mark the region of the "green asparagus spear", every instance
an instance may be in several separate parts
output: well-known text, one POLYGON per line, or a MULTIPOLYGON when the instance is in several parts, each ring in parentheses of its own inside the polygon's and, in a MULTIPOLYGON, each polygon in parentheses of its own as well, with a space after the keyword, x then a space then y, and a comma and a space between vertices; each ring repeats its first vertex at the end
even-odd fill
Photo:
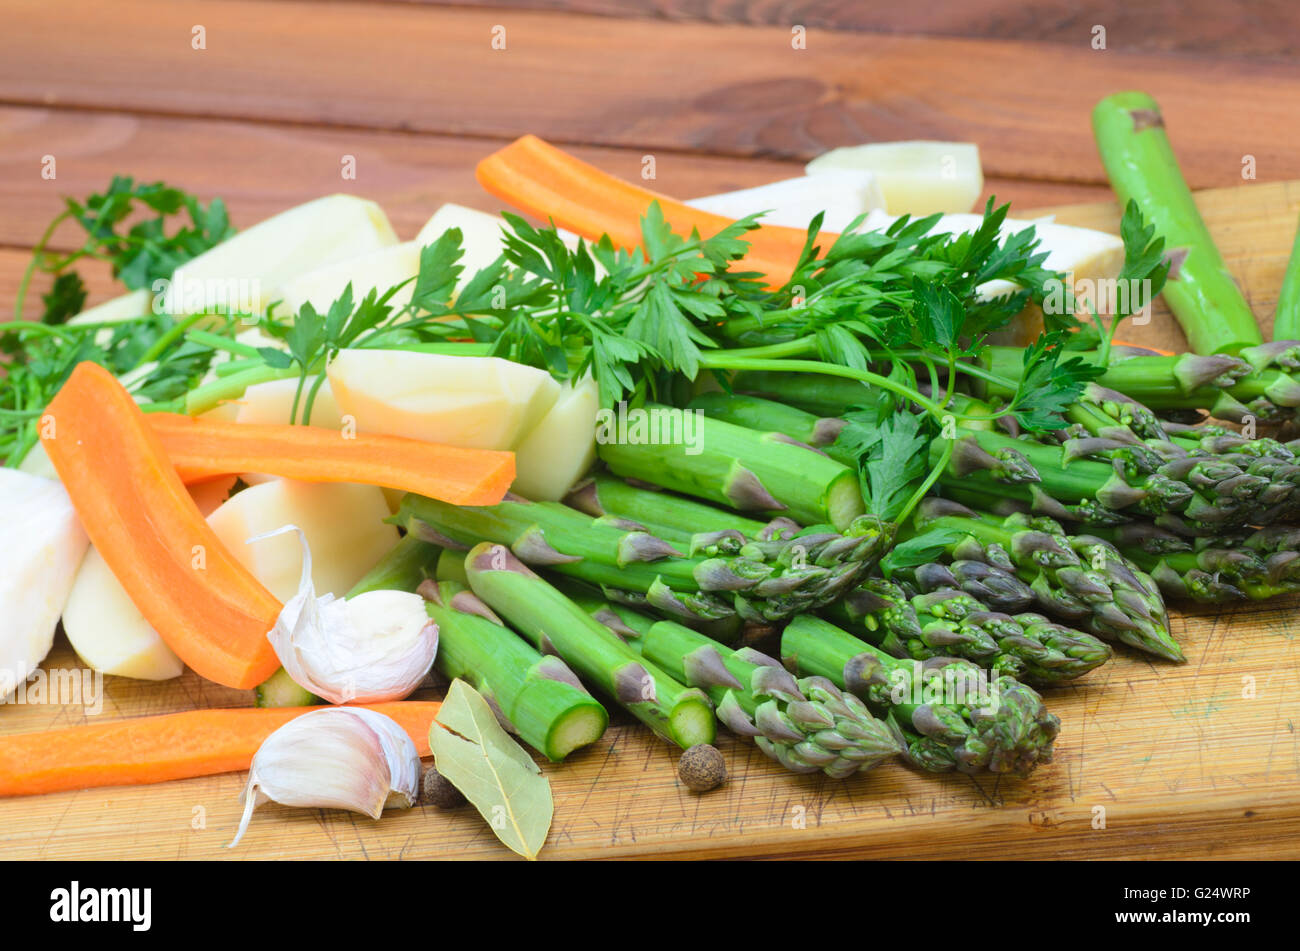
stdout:
POLYGON ((690 555, 738 554, 754 560, 789 565, 803 561, 827 568, 850 561, 874 566, 892 538, 872 516, 859 516, 842 534, 827 526, 803 527, 781 516, 766 523, 748 519, 713 506, 666 492, 637 486, 600 472, 577 487, 566 500, 569 505, 593 516, 626 520, 687 549, 690 555))
POLYGON ((842 692, 823 677, 796 681, 779 662, 749 647, 733 650, 676 622, 654 620, 624 607, 611 605, 596 598, 577 595, 573 599, 589 613, 623 635, 629 647, 682 682, 705 690, 713 701, 718 719, 735 733, 752 738, 762 751, 791 771, 802 773, 820 772, 837 779, 867 769, 903 751, 898 734, 872 715, 858 698, 842 692))
POLYGON ((899 574, 917 594, 911 594, 893 581, 870 579, 826 612, 827 616, 895 656, 920 660, 943 656, 959 657, 985 668, 1033 684, 1053 684, 1076 678, 1104 663, 1112 655, 1109 647, 1091 635, 1050 621, 1041 615, 1025 611, 1036 599, 1033 590, 1010 573, 981 562, 958 559, 951 565, 929 564, 899 574), (975 589, 1015 596, 1005 600, 1014 615, 991 609, 983 602, 960 588, 963 583, 975 589))
POLYGON ((557 655, 589 682, 597 685, 658 735, 686 749, 697 744, 714 742, 715 734, 713 712, 705 694, 695 688, 687 688, 631 651, 621 640, 517 559, 504 545, 485 542, 475 546, 466 557, 466 570, 473 593, 544 653, 557 655))
MULTIPOLYGON (((825 449, 833 444, 847 424, 840 416, 817 417, 793 406, 754 396, 713 392, 699 395, 690 400, 689 408, 702 410, 708 417, 762 432, 774 432, 811 447, 825 449)), ((871 391, 852 381, 844 381, 852 384, 867 399, 871 391)), ((850 465, 851 461, 840 460, 843 464, 850 465)))
MULTIPOLYGON (((711 622, 737 616, 746 621, 775 621, 831 601, 857 582, 870 567, 870 561, 849 561, 822 568, 813 557, 785 564, 738 555, 687 557, 660 537, 634 528, 598 523, 584 514, 564 506, 509 500, 490 507, 460 507, 408 494, 396 519, 412 532, 445 547, 468 547, 482 539, 509 546, 521 560, 594 584, 628 604, 643 605, 689 622, 711 622)), ((855 522, 862 534, 847 544, 879 546, 882 533, 869 524, 855 522)))
POLYGON ((1039 763, 1050 762, 1060 720, 1047 711, 1035 690, 1009 677, 992 677, 965 661, 939 657, 927 662, 900 660, 819 618, 803 614, 786 627, 780 648, 785 663, 805 675, 820 676, 866 701, 869 707, 898 725, 908 744, 908 760, 930 771, 994 772, 1027 776, 1039 763))
POLYGON ((882 399, 892 408, 892 397, 859 381, 824 374, 769 371, 741 371, 732 376, 731 384, 737 393, 752 395, 802 410, 817 417, 828 418, 840 417, 850 406, 879 405, 882 399))
POLYGON ((1263 342, 1256 320, 1221 256, 1197 208, 1166 135, 1163 117, 1155 100, 1142 92, 1123 92, 1104 98, 1093 111, 1093 127, 1101 159, 1122 205, 1134 200, 1146 219, 1154 225, 1157 236, 1165 238, 1167 253, 1174 262, 1162 293, 1197 353, 1232 353, 1263 342))
MULTIPOLYGON (((1097 385, 1121 393, 1155 411, 1203 410, 1217 418, 1240 422, 1249 416, 1261 421, 1291 418, 1300 406, 1300 381, 1288 371, 1296 368, 1295 354, 1300 352, 1300 345, 1290 340, 1247 348, 1237 355, 1184 353, 1167 355, 1131 347, 1113 347, 1103 375, 1096 380, 1097 385)), ((983 390, 989 397, 1006 397, 1023 372, 1020 349, 992 346, 981 356, 980 363, 997 380, 981 379, 983 390)), ((1098 365, 1103 357, 1094 351, 1071 351, 1070 356, 1098 365)))
MULTIPOLYGON (((693 441, 654 442, 608 437, 598 442, 598 455, 615 474, 644 481, 750 513, 787 516, 802 524, 828 523, 841 531, 865 511, 855 471, 819 453, 771 433, 763 433, 697 414, 687 417, 697 429, 693 441)), ((684 412, 650 405, 647 412, 684 412)))
POLYGON ((1272 335, 1274 341, 1300 342, 1300 229, 1298 229, 1280 291, 1274 318, 1272 335))
POLYGON ((1117 640, 1166 659, 1181 661, 1185 658, 1170 633, 1166 610, 1156 583, 1105 540, 1090 535, 1068 536, 1055 521, 1042 517, 1012 516, 1002 520, 984 516, 949 500, 927 499, 918 510, 918 529, 947 529, 967 536, 949 546, 951 556, 986 561, 1017 573, 1037 594, 1041 612, 1082 627, 1090 633, 1107 640, 1117 640))
POLYGON ((418 590, 427 599, 429 616, 439 625, 440 642, 436 668, 450 679, 461 678, 475 687, 519 737, 553 761, 561 761, 573 751, 596 741, 603 734, 609 718, 603 706, 588 694, 575 675, 558 656, 544 656, 502 624, 499 618, 474 594, 456 581, 424 581, 418 590))

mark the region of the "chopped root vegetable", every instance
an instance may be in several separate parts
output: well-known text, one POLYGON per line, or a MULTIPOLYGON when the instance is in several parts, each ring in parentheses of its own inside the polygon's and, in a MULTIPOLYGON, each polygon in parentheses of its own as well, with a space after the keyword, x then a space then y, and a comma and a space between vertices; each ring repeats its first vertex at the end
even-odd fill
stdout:
POLYGON ((460 505, 490 505, 501 500, 515 476, 514 458, 510 452, 457 448, 407 438, 360 433, 352 434, 322 427, 235 423, 154 412, 146 417, 183 480, 190 483, 222 474, 256 472, 309 481, 361 483, 408 491, 460 505))
MULTIPOLYGON (((249 769, 259 747, 276 730, 297 717, 322 707, 209 709, 0 737, 0 796, 18 796, 108 786, 148 784, 249 769)), ((429 754, 428 732, 442 704, 428 701, 406 701, 366 705, 368 709, 392 718, 409 734, 421 756, 429 754)))
POLYGON ((903 141, 878 143, 836 148, 812 160, 805 169, 813 177, 846 170, 868 171, 874 175, 888 211, 895 215, 925 216, 935 213, 961 213, 971 211, 983 189, 983 176, 978 147, 971 143, 924 141, 903 141))
POLYGON ((243 230, 183 264, 174 274, 162 306, 172 314, 192 313, 217 304, 207 296, 213 283, 227 290, 224 301, 233 296, 237 305, 258 312, 280 297, 281 289, 290 281, 311 271, 397 244, 397 237, 381 207, 375 203, 352 195, 333 194, 298 205, 243 230))
POLYGON ((239 561, 279 600, 286 603, 298 592, 302 563, 302 548, 296 536, 286 535, 249 542, 253 538, 293 525, 301 528, 315 557, 312 578, 318 591, 341 597, 399 540, 396 527, 385 522, 391 512, 381 490, 369 485, 338 483, 311 483, 277 477, 239 492, 208 517, 208 524, 239 561))
POLYGON ((755 187, 688 200, 686 204, 696 209, 732 218, 762 213, 762 224, 806 229, 817 214, 823 213, 822 229, 831 232, 845 232, 856 218, 869 212, 886 208, 879 186, 871 172, 858 169, 834 169, 818 174, 783 180, 755 187))
POLYGON ((599 391, 595 380, 588 375, 573 386, 566 384, 550 410, 516 448, 517 475, 512 490, 534 501, 558 501, 594 465, 596 453, 596 425, 599 408, 599 391))
POLYGON ((176 472, 161 441, 127 391, 107 370, 91 362, 80 363, 48 408, 42 424, 42 441, 91 541, 139 610, 172 650, 201 676, 229 687, 251 690, 280 666, 266 635, 280 613, 281 605, 231 554, 206 522, 176 472))
MULTIPOLYGON (((640 223, 652 202, 659 201, 664 217, 676 233, 687 234, 695 227, 705 238, 725 228, 733 220, 700 210, 609 175, 529 134, 482 160, 476 168, 476 178, 487 191, 527 213, 595 241, 607 233, 615 246, 631 250, 642 243, 640 223)), ((779 286, 788 281, 806 240, 806 229, 767 225, 748 232, 744 238, 751 248, 738 267, 742 270, 758 271, 766 275, 770 286, 779 286)), ((834 235, 825 235, 821 245, 828 246, 834 235)))
POLYGON ((484 450, 513 450, 553 406, 562 389, 547 371, 496 357, 450 355, 396 350, 362 348, 340 350, 328 366, 328 377, 340 409, 353 418, 357 432, 403 437, 438 444, 484 450))
MULTIPOLYGON (((297 420, 291 419, 295 397, 300 382, 295 378, 289 378, 250 385, 238 400, 231 403, 236 409, 234 416, 212 418, 228 418, 241 424, 267 424, 286 425, 292 422, 303 423, 303 408, 299 407, 297 420)), ((313 401, 309 422, 313 426, 339 431, 343 425, 342 415, 329 384, 326 380, 317 392, 313 401)))
POLYGON ((4 524, 4 544, 0 552, 0 686, 0 703, 40 665, 52 646, 59 617, 73 587, 78 568, 88 544, 67 492, 57 481, 0 466, 0 517, 4 524))
POLYGON ((318 313, 325 314, 350 284, 353 300, 359 302, 373 290, 382 295, 392 287, 407 282, 390 300, 398 308, 409 302, 414 284, 408 282, 419 273, 420 244, 412 241, 383 247, 312 270, 287 282, 281 289, 285 312, 296 315, 304 304, 311 304, 318 313))
POLYGON ((77 654, 89 667, 102 673, 144 680, 161 681, 180 676, 185 668, 176 654, 170 649, 136 607, 97 551, 92 547, 87 550, 63 612, 62 622, 65 634, 77 654))

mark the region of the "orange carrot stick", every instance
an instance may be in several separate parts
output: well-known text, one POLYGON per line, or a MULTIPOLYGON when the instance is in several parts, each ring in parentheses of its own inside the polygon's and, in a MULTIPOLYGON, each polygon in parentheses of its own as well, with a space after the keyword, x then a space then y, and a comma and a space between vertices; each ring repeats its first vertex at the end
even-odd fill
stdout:
MULTIPOLYGON (((276 729, 303 713, 326 708, 319 707, 208 709, 0 737, 0 796, 17 796, 96 787, 147 784, 249 769, 256 750, 276 729)), ((429 754, 428 732, 441 704, 422 700, 371 704, 367 708, 391 717, 408 732, 422 757, 429 754)))
POLYGON ((146 417, 185 483, 229 473, 258 472, 309 481, 363 483, 412 492, 457 505, 491 505, 501 501, 515 476, 514 453, 446 446, 403 437, 369 434, 346 435, 329 427, 240 423, 153 412, 146 417))
MULTIPOLYGON (((728 226, 732 219, 695 209, 680 202, 609 175, 529 134, 481 160, 476 169, 477 180, 487 191, 515 207, 544 221, 552 218, 557 225, 595 241, 606 233, 617 247, 630 250, 641 246, 640 221, 653 201, 659 201, 664 217, 676 233, 687 234, 695 227, 705 238, 728 226)), ((758 271, 767 276, 769 286, 779 287, 789 279, 806 240, 805 230, 764 224, 744 235, 751 248, 741 263, 744 270, 758 271)), ((823 248, 833 242, 837 235, 824 234, 823 248)))
POLYGON ((182 484, 160 440, 132 398, 111 373, 94 363, 79 363, 42 418, 42 441, 92 542, 137 607, 170 648, 199 675, 226 686, 251 690, 280 666, 267 636, 282 609, 280 603, 221 543, 182 484))

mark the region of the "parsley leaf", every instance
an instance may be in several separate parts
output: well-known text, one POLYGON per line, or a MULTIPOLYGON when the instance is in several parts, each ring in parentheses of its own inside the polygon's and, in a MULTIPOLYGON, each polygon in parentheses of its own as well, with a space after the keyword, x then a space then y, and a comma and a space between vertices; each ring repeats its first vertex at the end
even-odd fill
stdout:
POLYGON ((1043 334, 1025 350, 1023 361, 1024 368, 1010 407, 1020 425, 1031 432, 1064 428, 1065 423, 1060 414, 1078 398, 1087 382, 1100 376, 1104 371, 1104 367, 1073 356, 1063 361, 1063 333, 1043 334))
POLYGON ((960 540, 965 536, 965 532, 952 528, 933 528, 897 544, 881 559, 880 568, 885 577, 889 578, 898 570, 935 562, 953 543, 960 540))

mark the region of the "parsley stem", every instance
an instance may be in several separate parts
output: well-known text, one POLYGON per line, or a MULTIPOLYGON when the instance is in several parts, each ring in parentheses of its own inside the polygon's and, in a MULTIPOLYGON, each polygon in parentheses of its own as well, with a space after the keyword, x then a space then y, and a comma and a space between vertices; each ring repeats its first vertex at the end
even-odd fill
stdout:
POLYGON ((193 326, 198 321, 207 317, 206 313, 201 312, 189 316, 177 323, 155 341, 141 356, 133 368, 138 369, 145 364, 157 359, 193 326))
POLYGON ((468 341, 431 342, 421 343, 408 343, 390 347, 381 345, 382 341, 377 344, 372 344, 368 341, 361 346, 369 347, 377 346, 381 349, 396 349, 413 352, 460 356, 492 356, 493 344, 468 341))
MULTIPOLYGON (((961 361, 952 364, 957 371, 1014 391, 1017 383, 998 375, 977 364, 961 361)), ((902 358, 910 361, 929 360, 929 355, 919 351, 900 351, 897 355, 902 358)))
POLYGON ((45 247, 59 225, 71 216, 71 211, 65 210, 54 218, 39 239, 34 248, 32 257, 25 270, 18 286, 14 311, 14 322, 21 322, 23 305, 31 278, 37 267, 45 251, 45 247))
POLYGON ((210 349, 224 351, 242 357, 257 359, 261 356, 257 347, 239 341, 232 338, 202 330, 190 330, 186 335, 187 340, 210 349))
POLYGON ((914 509, 929 491, 949 464, 956 443, 956 439, 946 439, 944 449, 940 458, 922 483, 913 493, 894 521, 900 525, 904 523, 914 509))
POLYGON ((6 333, 13 331, 29 333, 39 336, 52 336, 64 339, 74 339, 85 335, 87 328, 95 325, 76 325, 71 328, 60 325, 45 324, 40 322, 19 320, 15 319, 0 324, 0 330, 6 333))
POLYGON ((812 336, 806 336, 792 340, 763 346, 729 349, 724 352, 731 356, 740 356, 757 359, 792 357, 813 354, 816 349, 816 339, 812 336))
POLYGON ((308 393, 304 407, 301 422, 302 425, 310 425, 310 421, 311 415, 317 395, 321 387, 327 379, 326 373, 322 371, 314 381, 308 393))
POLYGON ((254 368, 206 383, 190 391, 185 398, 185 412, 190 415, 196 415, 216 407, 226 401, 240 398, 249 386, 268 381, 297 377, 301 371, 296 367, 277 368, 264 364, 254 368))
POLYGON ((5 466, 15 468, 19 466, 38 441, 38 430, 34 420, 24 425, 22 435, 14 447, 6 457, 5 466))
POLYGON ((824 375, 839 376, 870 384, 893 393, 919 405, 938 420, 948 413, 944 408, 913 389, 897 381, 870 371, 834 364, 802 360, 775 360, 734 357, 728 352, 714 353, 704 352, 700 357, 699 363, 702 368, 759 371, 785 371, 819 373, 824 375))
POLYGON ((232 359, 224 362, 213 364, 210 368, 217 378, 227 377, 265 364, 265 360, 261 356, 256 357, 232 359))

